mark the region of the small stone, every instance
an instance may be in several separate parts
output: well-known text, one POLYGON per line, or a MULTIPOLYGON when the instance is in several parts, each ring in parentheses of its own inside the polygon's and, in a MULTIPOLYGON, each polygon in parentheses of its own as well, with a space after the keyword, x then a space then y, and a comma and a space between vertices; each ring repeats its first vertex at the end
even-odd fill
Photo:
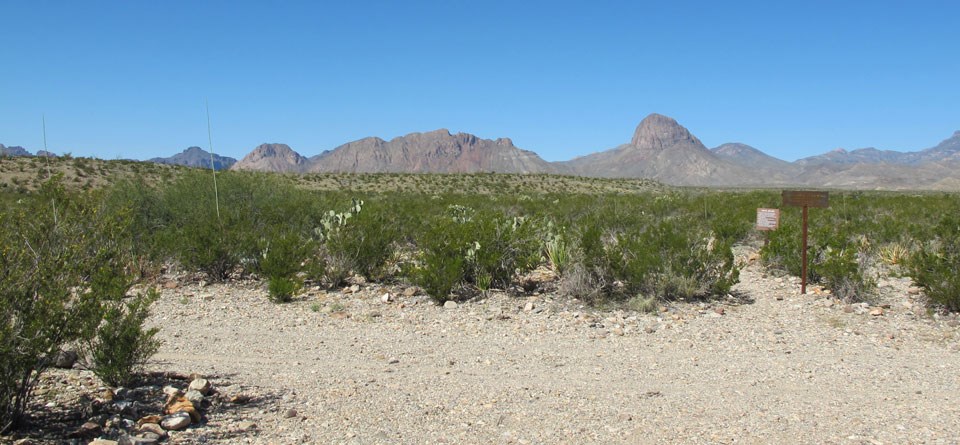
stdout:
POLYGON ((394 300, 393 296, 389 293, 384 293, 380 298, 383 303, 390 303, 394 300))
POLYGON ((179 412, 166 417, 161 421, 160 426, 166 430, 179 431, 188 427, 192 423, 190 415, 184 412, 179 412))
POLYGON ((293 409, 290 409, 286 411, 284 417, 287 418, 294 418, 298 416, 298 414, 297 410, 293 409))
POLYGON ((186 399, 192 403, 197 405, 204 401, 204 395, 196 390, 189 390, 185 395, 186 399))
POLYGON ((350 287, 349 289, 351 293, 356 293, 360 291, 360 286, 356 284, 355 284, 351 286, 350 287))
POLYGON ((20 439, 14 442, 13 441, 13 445, 34 445, 37 443, 32 440, 33 439, 27 438, 23 438, 25 439, 20 439))
POLYGON ((155 434, 160 438, 164 438, 167 434, 165 430, 157 423, 143 423, 137 430, 137 434, 142 435, 146 433, 150 433, 155 434))
POLYGON ((78 355, 77 351, 73 350, 65 350, 57 353, 57 354, 54 360, 54 367, 62 369, 71 369, 78 359, 78 355))
POLYGON ((884 311, 883 308, 879 307, 873 307, 868 313, 872 316, 880 316, 884 315, 884 311))
POLYGON ((182 394, 180 390, 172 386, 168 386, 163 387, 162 392, 169 398, 176 397, 182 394))
POLYGON ((416 296, 418 292, 418 288, 416 287, 408 287, 403 291, 403 295, 407 297, 411 297, 416 296))
POLYGON ((458 305, 455 301, 451 300, 447 300, 444 304, 443 307, 446 309, 454 309, 458 307, 458 305))
POLYGON ((644 328, 644 332, 650 334, 656 332, 656 327, 652 325, 649 325, 644 328))
POLYGON ((615 335, 620 336, 624 336, 625 333, 623 329, 619 327, 615 327, 617 328, 613 328, 611 332, 615 335))
POLYGON ((99 393, 99 398, 105 401, 112 401, 116 398, 115 395, 114 391, 112 389, 106 388, 108 389, 105 389, 99 393))
POLYGON ((141 427, 147 424, 159 424, 162 419, 162 417, 158 415, 148 415, 150 416, 145 416, 141 418, 137 421, 137 425, 141 427))
POLYGON ((189 384, 188 390, 193 391, 197 391, 204 396, 208 394, 211 388, 211 383, 207 379, 203 378, 196 378, 189 384))
POLYGON ((131 438, 131 445, 152 445, 157 443, 160 441, 161 437, 153 433, 143 433, 143 434, 131 438))
POLYGON ((258 428, 256 423, 249 421, 241 421, 237 426, 238 431, 241 432, 248 432, 258 428))
POLYGON ((75 430, 69 434, 69 437, 76 438, 91 437, 99 435, 102 431, 101 427, 98 423, 92 422, 85 422, 79 427, 75 430))
POLYGON ((910 295, 916 295, 920 294, 921 290, 921 288, 917 287, 913 286, 915 287, 910 287, 907 289, 907 293, 910 295))
POLYGON ((846 313, 853 313, 855 310, 853 306, 848 304, 843 307, 843 312, 846 313))
POLYGON ((725 309, 722 307, 718 307, 714 309, 714 311, 716 314, 723 315, 725 314, 725 309))
POLYGON ((166 289, 175 289, 178 287, 178 283, 175 281, 168 281, 164 283, 163 286, 166 289))
POLYGON ((117 441, 101 439, 95 439, 95 440, 89 443, 89 445, 120 445, 117 441))
POLYGON ((535 306, 533 302, 527 302, 524 307, 523 310, 526 312, 530 312, 534 310, 535 306))
POLYGON ((388 361, 388 364, 397 364, 399 363, 399 359, 395 357, 391 357, 388 361))

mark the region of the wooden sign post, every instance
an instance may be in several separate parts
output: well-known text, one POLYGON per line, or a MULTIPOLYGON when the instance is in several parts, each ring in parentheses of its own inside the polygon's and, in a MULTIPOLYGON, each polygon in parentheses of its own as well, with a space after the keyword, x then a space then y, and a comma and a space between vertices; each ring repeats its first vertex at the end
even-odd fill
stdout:
POLYGON ((825 208, 829 207, 829 201, 828 192, 822 191, 788 191, 786 190, 782 192, 782 205, 787 206, 802 207, 802 263, 801 294, 806 294, 807 268, 808 213, 808 207, 825 208))

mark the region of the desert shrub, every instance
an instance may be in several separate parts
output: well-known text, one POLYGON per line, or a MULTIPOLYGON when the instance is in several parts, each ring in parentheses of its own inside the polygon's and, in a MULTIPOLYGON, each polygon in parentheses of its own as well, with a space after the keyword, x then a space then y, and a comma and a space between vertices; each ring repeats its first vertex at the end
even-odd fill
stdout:
POLYGON ((908 264, 909 274, 917 285, 924 289, 925 293, 933 304, 940 305, 951 311, 960 311, 960 248, 960 218, 955 214, 944 217, 934 230, 935 238, 922 245, 911 258, 908 264))
POLYGON ((291 232, 306 234, 311 232, 319 220, 318 200, 306 191, 295 188, 283 177, 245 172, 225 172, 218 174, 218 192, 215 193, 209 172, 193 172, 182 175, 174 182, 160 190, 162 202, 169 219, 159 229, 156 242, 162 255, 176 260, 186 268, 203 272, 215 280, 224 279, 234 270, 241 266, 249 273, 257 270, 263 234, 277 231, 279 227, 291 232))
POLYGON ((501 214, 477 212, 470 208, 452 204, 447 214, 436 217, 416 241, 420 254, 420 263, 408 269, 407 274, 412 281, 422 287, 435 301, 442 302, 451 298, 451 292, 459 286, 471 286, 480 290, 486 290, 492 287, 505 288, 510 285, 516 274, 530 269, 540 262, 540 242, 533 223, 521 217, 507 217, 501 214))
POLYGON ((0 361, 0 428, 3 432, 14 426, 26 407, 30 392, 40 375, 50 364, 50 358, 66 344, 91 338, 102 320, 104 303, 120 300, 130 284, 124 272, 124 244, 128 242, 126 212, 108 213, 87 194, 69 194, 64 191, 60 178, 44 183, 38 195, 23 198, 11 206, 0 210, 0 361))
POLYGON ((872 298, 876 285, 876 280, 871 277, 868 271, 869 261, 871 257, 864 239, 857 239, 851 235, 852 231, 849 227, 838 225, 831 230, 824 228, 819 240, 813 247, 813 255, 808 259, 812 262, 809 266, 810 281, 823 284, 832 290, 837 297, 845 301, 864 301, 872 298))
POLYGON ((559 289, 565 294, 591 302, 596 302, 608 295, 611 291, 614 279, 612 269, 603 238, 604 230, 598 220, 590 220, 583 223, 576 232, 576 243, 572 250, 571 263, 568 273, 564 276, 559 289))
POLYGON ((614 256, 608 261, 615 266, 613 275, 625 284, 625 289, 629 295, 638 294, 666 299, 689 299, 726 294, 738 280, 739 272, 734 263, 730 240, 715 238, 712 233, 696 229, 689 221, 673 220, 653 223, 638 233, 626 233, 619 236, 616 245, 610 252, 614 256))
POLYGON ((304 237, 298 233, 286 231, 280 231, 264 239, 259 260, 259 270, 268 281, 268 294, 272 301, 280 303, 290 301, 303 284, 298 274, 303 270, 304 263, 308 261, 315 248, 313 240, 304 237))
POLYGON ((291 301, 296 294, 302 287, 302 282, 294 276, 270 276, 268 279, 268 293, 270 300, 276 303, 286 303, 291 301))
POLYGON ((609 299, 624 300, 633 298, 680 299, 702 298, 727 293, 739 278, 739 271, 735 265, 731 248, 733 240, 718 237, 687 220, 674 217, 662 219, 657 215, 644 222, 618 229, 604 228, 600 218, 587 222, 579 228, 574 263, 561 285, 562 292, 593 302, 598 302, 609 299))
POLYGON ((153 291, 118 301, 110 301, 104 304, 103 321, 97 329, 94 337, 87 342, 90 355, 92 371, 106 383, 112 386, 126 386, 135 380, 136 374, 150 357, 156 353, 161 343, 155 336, 159 332, 158 328, 145 329, 144 324, 149 315, 149 308, 159 295, 153 291))
POLYGON ((391 214, 369 207, 361 209, 355 202, 355 213, 345 213, 350 216, 338 230, 330 231, 326 237, 325 250, 327 266, 327 279, 334 285, 340 284, 351 273, 358 274, 370 280, 381 280, 386 276, 385 266, 393 254, 400 234, 391 214))

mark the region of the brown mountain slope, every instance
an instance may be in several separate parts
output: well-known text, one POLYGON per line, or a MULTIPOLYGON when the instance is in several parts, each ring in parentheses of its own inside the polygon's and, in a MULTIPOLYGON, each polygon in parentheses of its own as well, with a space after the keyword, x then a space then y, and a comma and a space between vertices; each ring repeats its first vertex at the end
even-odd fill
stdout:
POLYGON ((307 171, 314 172, 382 172, 449 173, 494 172, 503 173, 545 173, 556 172, 553 167, 534 153, 515 147, 510 139, 502 138, 494 140, 484 139, 465 133, 450 134, 446 128, 425 133, 413 133, 387 141, 379 138, 371 137, 348 143, 310 159, 307 171))
POLYGON ((307 166, 308 160, 293 150, 285 144, 261 144, 250 153, 230 167, 233 170, 245 170, 279 172, 303 172, 307 166))
POLYGON ((653 179, 672 185, 752 185, 764 180, 748 169, 716 156, 685 128, 678 124, 674 119, 658 114, 650 114, 639 124, 630 143, 605 151, 559 163, 580 175, 603 177, 636 177, 653 179))
POLYGON ((709 150, 715 155, 721 158, 742 166, 753 168, 760 168, 777 169, 788 168, 790 163, 766 154, 760 150, 745 144, 739 143, 726 143, 709 150))

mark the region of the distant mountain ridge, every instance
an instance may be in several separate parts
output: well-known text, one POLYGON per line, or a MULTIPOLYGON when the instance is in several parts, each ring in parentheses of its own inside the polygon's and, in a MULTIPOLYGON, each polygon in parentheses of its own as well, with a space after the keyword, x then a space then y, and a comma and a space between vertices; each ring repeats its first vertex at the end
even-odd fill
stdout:
MULTIPOLYGON (((239 161, 228 157, 214 156, 215 168, 295 173, 333 172, 464 173, 490 172, 530 174, 546 173, 599 177, 649 178, 671 185, 729 187, 823 187, 900 190, 904 189, 960 190, 960 130, 934 147, 911 152, 862 148, 848 151, 840 149, 790 162, 767 155, 761 150, 742 143, 728 143, 709 149, 687 129, 670 117, 651 113, 639 123, 628 143, 567 161, 547 162, 531 151, 517 148, 509 138, 484 139, 468 133, 452 134, 446 129, 404 135, 388 141, 377 137, 369 137, 346 143, 308 158, 281 143, 261 144, 239 161)), ((210 154, 198 147, 192 147, 170 158, 154 158, 149 161, 206 168, 210 166, 210 154)), ((3 156, 32 156, 24 147, 0 146, 3 156)))
POLYGON ((285 144, 262 144, 232 167, 237 170, 275 171, 292 173, 335 172, 368 173, 392 172, 427 173, 465 173, 488 172, 511 173, 542 173, 555 171, 550 164, 532 152, 516 148, 510 139, 502 138, 494 140, 484 139, 465 133, 451 134, 446 128, 424 133, 413 133, 387 141, 376 137, 365 138, 345 144, 310 158, 305 158, 285 144))
MULTIPOLYGON (((148 162, 173 165, 179 165, 197 168, 211 168, 211 154, 199 147, 191 146, 182 152, 170 157, 162 158, 160 157, 149 159, 148 162)), ((216 170, 224 170, 228 169, 237 162, 234 158, 215 155, 212 156, 213 168, 216 170)))
POLYGON ((7 147, 0 143, 0 155, 5 156, 11 157, 20 156, 34 156, 24 148, 19 146, 13 146, 7 147))
POLYGON ((960 181, 960 170, 950 167, 960 163, 960 131, 934 147, 916 152, 901 152, 868 148, 849 151, 837 150, 792 162, 783 161, 746 144, 730 142, 708 150, 698 138, 672 118, 652 113, 638 125, 629 143, 567 161, 547 162, 533 152, 516 148, 509 138, 483 139, 467 133, 452 134, 444 129, 423 133, 413 133, 387 141, 377 137, 370 137, 347 143, 309 158, 304 157, 284 144, 263 144, 235 165, 233 169, 304 173, 311 172, 368 172, 461 173, 480 172, 569 174, 592 177, 649 178, 671 185, 737 187, 839 187, 865 189, 956 189, 960 181))

